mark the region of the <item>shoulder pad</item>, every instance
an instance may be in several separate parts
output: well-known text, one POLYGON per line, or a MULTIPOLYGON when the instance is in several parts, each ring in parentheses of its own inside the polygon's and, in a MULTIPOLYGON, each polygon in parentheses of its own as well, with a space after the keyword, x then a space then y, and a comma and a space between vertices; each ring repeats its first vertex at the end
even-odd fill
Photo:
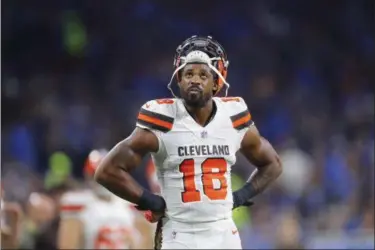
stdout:
POLYGON ((157 130, 163 132, 167 132, 171 130, 173 126, 176 109, 175 107, 176 99, 158 99, 156 100, 152 100, 145 103, 141 108, 138 115, 137 120, 137 126, 153 130, 157 130))
POLYGON ((232 122, 233 127, 238 130, 241 130, 250 126, 254 124, 254 123, 251 118, 251 115, 245 102, 242 97, 225 97, 221 98, 217 98, 225 107, 229 115, 232 122))
POLYGON ((61 198, 60 203, 60 209, 62 213, 75 213, 82 212, 89 203, 95 199, 95 198, 91 192, 79 191, 80 192, 74 191, 76 192, 68 192, 64 194, 61 198))

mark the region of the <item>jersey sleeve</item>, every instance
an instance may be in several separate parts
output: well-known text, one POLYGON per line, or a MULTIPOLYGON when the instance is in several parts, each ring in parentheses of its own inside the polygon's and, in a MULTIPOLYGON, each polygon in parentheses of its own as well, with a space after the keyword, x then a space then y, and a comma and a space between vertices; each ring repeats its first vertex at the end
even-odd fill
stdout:
POLYGON ((89 198, 82 193, 78 192, 66 192, 62 197, 60 201, 60 215, 62 219, 67 218, 75 218, 79 219, 80 218, 88 203, 89 198))
POLYGON ((251 115, 245 102, 242 97, 227 97, 225 98, 221 98, 222 103, 226 106, 226 110, 229 116, 231 125, 235 131, 236 136, 233 139, 235 140, 236 150, 240 150, 241 143, 246 133, 250 127, 254 125, 251 115))
POLYGON ((153 100, 149 101, 142 106, 139 112, 136 125, 142 128, 157 132, 166 133, 172 130, 174 121, 174 117, 173 113, 174 105, 173 107, 174 99, 165 99, 163 100, 153 100))
POLYGON ((159 143, 159 151, 152 155, 163 156, 165 152, 165 147, 163 141, 163 135, 171 131, 173 127, 175 114, 174 107, 175 99, 162 99, 160 100, 152 100, 145 103, 141 108, 138 115, 137 119, 136 126, 143 129, 146 129, 154 133, 158 139, 159 143))
POLYGON ((232 124, 233 128, 239 131, 244 130, 245 130, 251 126, 254 125, 251 115, 245 102, 242 97, 232 97, 229 102, 230 102, 229 106, 230 110, 230 117, 232 124))

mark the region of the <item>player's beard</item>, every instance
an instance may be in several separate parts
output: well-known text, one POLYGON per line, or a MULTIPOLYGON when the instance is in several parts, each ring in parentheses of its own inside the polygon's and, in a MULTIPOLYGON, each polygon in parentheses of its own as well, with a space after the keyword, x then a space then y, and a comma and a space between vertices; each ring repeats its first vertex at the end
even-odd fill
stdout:
POLYGON ((204 107, 207 103, 212 97, 212 94, 208 93, 204 93, 203 91, 196 93, 192 93, 188 91, 185 91, 181 90, 180 92, 181 96, 184 100, 187 106, 194 108, 200 108, 204 107))

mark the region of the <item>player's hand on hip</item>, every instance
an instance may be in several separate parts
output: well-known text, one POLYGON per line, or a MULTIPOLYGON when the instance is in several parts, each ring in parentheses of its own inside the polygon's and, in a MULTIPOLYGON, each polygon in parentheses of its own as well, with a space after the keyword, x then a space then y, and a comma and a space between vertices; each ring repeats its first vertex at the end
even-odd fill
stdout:
POLYGON ((136 206, 135 207, 137 210, 142 211, 144 216, 146 220, 152 223, 158 222, 162 217, 164 217, 166 207, 166 203, 164 199, 164 198, 159 195, 150 193, 149 192, 145 192, 143 193, 147 195, 145 200, 143 203, 136 206))
POLYGON ((158 213, 163 213, 163 215, 166 208, 166 203, 163 197, 159 195, 154 194, 146 190, 145 190, 142 195, 138 203, 135 207, 137 210, 142 211, 147 211, 149 210, 158 213))
POLYGON ((233 206, 233 210, 237 208, 242 206, 249 207, 253 205, 255 203, 250 199, 246 201, 242 204, 236 204, 236 202, 234 202, 233 206))
POLYGON ((144 214, 145 219, 151 223, 155 223, 159 221, 163 216, 164 218, 164 213, 148 211, 145 211, 144 214))

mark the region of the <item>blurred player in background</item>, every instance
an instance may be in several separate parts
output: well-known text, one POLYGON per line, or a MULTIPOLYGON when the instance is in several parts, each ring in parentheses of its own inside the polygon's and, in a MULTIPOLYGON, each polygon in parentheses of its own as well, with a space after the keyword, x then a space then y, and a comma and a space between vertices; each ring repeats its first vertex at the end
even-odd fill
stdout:
POLYGON ((0 239, 1 249, 17 249, 19 246, 19 242, 21 222, 23 213, 21 207, 18 203, 14 202, 10 202, 4 201, 4 191, 1 186, 1 208, 0 212, 1 228, 1 237, 0 239))
MULTIPOLYGON (((46 200, 43 202, 38 202, 41 204, 33 204, 33 210, 37 209, 39 212, 37 213, 44 213, 46 218, 50 212, 45 210, 52 205, 47 203, 49 199, 53 204, 53 214, 53 218, 46 223, 42 226, 37 226, 39 228, 34 236, 34 249, 47 249, 51 250, 58 249, 57 244, 57 237, 60 220, 59 206, 61 197, 67 192, 76 189, 76 183, 69 181, 65 181, 61 183, 49 188, 45 193, 46 197, 42 194, 38 194, 40 200, 46 200)), ((29 248, 28 246, 24 246, 24 248, 29 248)), ((29 204, 32 199, 29 199, 29 204)), ((32 198, 31 194, 29 198, 32 198)), ((35 193, 32 194, 34 197, 35 193)))
POLYGON ((131 249, 148 247, 141 244, 143 239, 137 227, 138 225, 136 212, 131 208, 130 204, 112 194, 107 190, 93 181, 92 177, 98 164, 107 152, 104 150, 93 150, 90 154, 85 164, 84 170, 88 188, 83 190, 72 191, 64 194, 61 199, 61 220, 58 235, 58 249, 131 249))
POLYGON ((226 92, 230 86, 226 81, 227 69, 229 64, 224 48, 210 37, 201 37, 193 36, 178 46, 174 60, 175 69, 168 87, 173 92, 171 84, 176 75, 181 98, 153 100, 143 105, 138 116, 137 127, 129 137, 116 145, 102 161, 95 175, 97 181, 111 191, 122 198, 136 204, 138 209, 152 211, 152 221, 159 221, 155 244, 155 248, 170 249, 242 249, 238 231, 232 219, 232 210, 238 207, 252 205, 250 199, 261 192, 281 174, 281 165, 278 155, 268 141, 259 135, 244 100, 240 97, 215 97, 226 85, 226 92), (161 197, 142 188, 128 173, 141 164, 142 159, 147 153, 151 153, 157 170, 161 189, 161 197), (257 168, 248 181, 242 188, 232 193, 230 173, 236 159, 236 153, 239 149, 257 168))

